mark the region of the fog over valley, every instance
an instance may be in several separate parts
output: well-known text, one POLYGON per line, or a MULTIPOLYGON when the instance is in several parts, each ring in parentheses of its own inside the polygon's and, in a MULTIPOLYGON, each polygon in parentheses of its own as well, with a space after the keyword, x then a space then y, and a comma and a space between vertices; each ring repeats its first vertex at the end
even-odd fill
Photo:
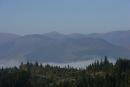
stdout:
POLYGON ((129 30, 127 31, 117 31, 105 33, 84 34, 76 33, 68 34, 64 34, 57 32, 53 32, 42 34, 31 34, 22 36, 20 35, 8 33, 0 33, 0 66, 11 66, 18 65, 22 62, 26 62, 28 61, 33 62, 37 61, 44 64, 49 63, 53 65, 58 65, 62 66, 67 65, 72 65, 73 67, 77 66, 77 67, 86 65, 90 64, 94 60, 103 58, 106 56, 112 60, 114 61, 120 57, 125 58, 130 58, 130 38, 129 40, 130 35, 130 31, 129 30))

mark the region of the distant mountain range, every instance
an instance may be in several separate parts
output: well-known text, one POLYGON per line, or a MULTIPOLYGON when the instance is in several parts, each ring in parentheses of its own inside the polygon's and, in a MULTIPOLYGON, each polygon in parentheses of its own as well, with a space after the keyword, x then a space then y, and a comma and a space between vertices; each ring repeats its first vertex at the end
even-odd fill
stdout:
POLYGON ((89 35, 74 33, 76 34, 67 34, 67 35, 56 32, 52 32, 44 34, 33 34, 21 36, 20 35, 5 33, 0 33, 0 60, 10 60, 27 61, 32 61, 51 62, 68 62, 82 60, 87 60, 94 57, 101 57, 108 56, 112 58, 123 57, 129 58, 130 56, 130 31, 116 31, 112 32, 99 34, 87 34, 89 35))
POLYGON ((130 30, 126 31, 116 31, 102 34, 92 34, 88 35, 89 37, 96 38, 100 38, 105 40, 111 43, 119 46, 124 47, 128 49, 130 49, 130 30))

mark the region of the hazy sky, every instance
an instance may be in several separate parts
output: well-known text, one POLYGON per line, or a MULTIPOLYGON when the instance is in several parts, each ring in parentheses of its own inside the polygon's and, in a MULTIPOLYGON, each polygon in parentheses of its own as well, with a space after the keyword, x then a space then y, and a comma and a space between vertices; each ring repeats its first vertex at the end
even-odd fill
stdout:
POLYGON ((56 31, 64 33, 88 33, 105 32, 119 30, 130 30, 130 0, 0 0, 0 32, 8 32, 21 34, 36 33, 44 33, 52 31, 56 31))

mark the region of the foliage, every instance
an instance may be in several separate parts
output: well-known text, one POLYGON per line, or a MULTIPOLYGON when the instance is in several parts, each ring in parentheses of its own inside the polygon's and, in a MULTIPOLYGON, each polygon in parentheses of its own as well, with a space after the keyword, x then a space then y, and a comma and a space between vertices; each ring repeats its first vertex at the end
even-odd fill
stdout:
POLYGON ((1 68, 0 71, 0 87, 130 87, 130 60, 122 59, 116 60, 118 61, 114 64, 110 63, 107 59, 107 57, 104 57, 106 58, 102 61, 101 62, 97 61, 94 63, 86 67, 86 69, 76 69, 68 66, 68 67, 61 68, 58 66, 51 66, 49 65, 43 66, 37 62, 34 64, 27 62, 27 64, 24 64, 22 63, 19 68, 13 67, 15 68, 1 68))

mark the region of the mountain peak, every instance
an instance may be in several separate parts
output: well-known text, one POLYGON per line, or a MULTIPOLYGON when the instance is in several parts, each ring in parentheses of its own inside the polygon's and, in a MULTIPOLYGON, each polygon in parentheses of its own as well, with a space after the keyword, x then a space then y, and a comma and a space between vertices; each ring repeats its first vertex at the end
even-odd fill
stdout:
POLYGON ((64 37, 64 40, 67 36, 58 32, 54 31, 52 32, 51 32, 44 34, 46 36, 50 38, 57 39, 63 39, 64 37))
POLYGON ((56 31, 51 31, 53 32, 45 33, 45 35, 64 35, 56 31))

